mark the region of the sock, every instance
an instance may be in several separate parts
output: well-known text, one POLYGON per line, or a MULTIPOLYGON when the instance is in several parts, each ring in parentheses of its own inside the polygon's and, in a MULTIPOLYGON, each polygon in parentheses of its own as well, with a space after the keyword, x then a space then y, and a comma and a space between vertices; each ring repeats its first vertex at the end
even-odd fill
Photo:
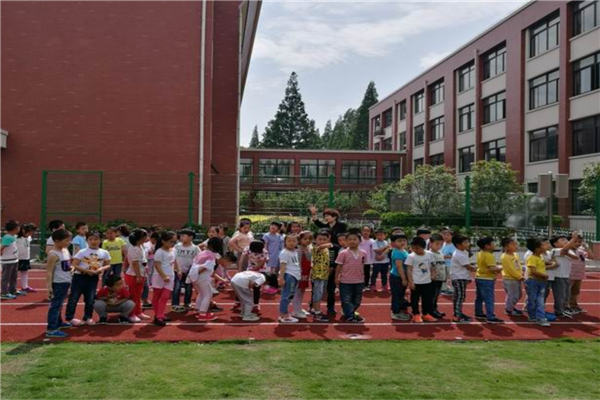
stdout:
POLYGON ((29 287, 28 284, 28 271, 20 271, 21 288, 23 289, 27 289, 29 287))

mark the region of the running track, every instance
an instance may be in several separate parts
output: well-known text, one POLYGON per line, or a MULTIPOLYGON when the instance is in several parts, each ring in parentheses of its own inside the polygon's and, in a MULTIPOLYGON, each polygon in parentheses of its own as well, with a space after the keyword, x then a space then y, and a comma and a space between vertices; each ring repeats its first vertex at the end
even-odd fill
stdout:
MULTIPOLYGON (((190 314, 169 313, 173 320, 167 327, 158 327, 145 322, 133 325, 121 325, 115 324, 67 329, 71 340, 88 342, 105 341, 138 341, 142 340, 163 341, 266 340, 270 339, 315 340, 342 339, 429 339, 452 340, 469 339, 500 340, 517 339, 536 340, 565 337, 582 338, 600 338, 600 273, 588 273, 580 298, 580 305, 588 311, 570 320, 561 320, 546 328, 527 322, 526 317, 509 317, 503 314, 504 293, 500 281, 496 285, 496 312, 507 324, 490 324, 475 322, 467 324, 453 324, 448 317, 438 322, 418 324, 392 321, 390 317, 390 301, 388 292, 364 293, 362 306, 359 311, 367 320, 362 324, 351 324, 340 322, 339 313, 334 322, 318 323, 307 322, 289 325, 284 325, 277 322, 279 296, 265 295, 261 298, 262 320, 256 323, 245 323, 230 311, 234 295, 230 290, 215 296, 214 300, 225 309, 216 321, 201 324, 190 314)), ((44 271, 31 270, 31 283, 34 288, 43 289, 38 292, 0 303, 0 316, 1 338, 3 342, 43 341, 47 308, 44 271)), ((464 311, 469 315, 473 316, 474 284, 470 284, 464 311)), ((451 298, 440 297, 441 311, 451 316, 451 298)), ((76 316, 82 318, 83 304, 79 304, 76 316)), ((551 309, 552 301, 550 297, 547 309, 551 309)), ((152 310, 146 310, 147 314, 152 315, 152 310)))

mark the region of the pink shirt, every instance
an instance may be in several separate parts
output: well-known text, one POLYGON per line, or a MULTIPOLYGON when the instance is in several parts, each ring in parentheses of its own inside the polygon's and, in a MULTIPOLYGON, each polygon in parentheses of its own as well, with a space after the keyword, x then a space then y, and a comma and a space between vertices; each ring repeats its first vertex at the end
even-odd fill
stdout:
POLYGON ((208 250, 204 250, 199 253, 194 259, 193 264, 203 265, 204 264, 209 261, 215 262, 216 264, 216 254, 208 250))
POLYGON ((571 262, 571 270, 569 278, 571 280, 581 280, 585 279, 585 261, 587 257, 587 253, 580 248, 575 251, 575 253, 578 257, 578 260, 572 259, 571 262))
POLYGON ((363 250, 366 254, 366 258, 365 259, 364 264, 370 265, 373 264, 374 256, 374 249, 373 245, 375 241, 372 239, 367 239, 361 238, 361 242, 359 244, 359 249, 363 250))
POLYGON ((269 259, 269 257, 267 249, 263 249, 263 253, 255 253, 250 251, 249 247, 246 247, 243 251, 243 255, 248 255, 248 270, 257 271, 267 271, 267 263, 266 263, 269 259), (259 269, 256 267, 263 259, 265 262, 262 267, 259 269))
POLYGON ((364 250, 358 249, 357 254, 348 249, 343 249, 339 254, 335 263, 341 265, 341 274, 340 281, 341 283, 350 284, 364 283, 364 265, 367 254, 364 250))

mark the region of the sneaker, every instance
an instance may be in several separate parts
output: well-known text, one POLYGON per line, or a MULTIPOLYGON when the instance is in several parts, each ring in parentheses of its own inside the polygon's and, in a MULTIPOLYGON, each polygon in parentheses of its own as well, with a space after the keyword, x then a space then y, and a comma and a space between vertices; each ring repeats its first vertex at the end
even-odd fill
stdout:
POLYGON ((211 288, 213 295, 219 294, 220 293, 217 289, 213 287, 214 288, 211 288))
POLYGON ((584 309, 580 307, 576 307, 572 309, 573 313, 576 314, 587 313, 587 310, 584 309))
POLYGON ((461 313, 461 318, 469 322, 473 321, 471 320, 473 319, 469 316, 463 313, 462 315, 461 313))
POLYGON ((27 294, 27 292, 18 290, 19 291, 17 291, 13 294, 16 296, 23 296, 27 294))
POLYGON ((47 331, 45 335, 48 338, 67 338, 69 335, 59 330, 55 330, 53 331, 47 331))
POLYGON ((449 290, 443 290, 439 293, 442 295, 447 296, 453 296, 454 292, 449 290))
MULTIPOLYGON (((242 321, 247 322, 256 322, 260 320, 260 318, 258 315, 250 313, 250 314, 245 315, 242 317, 242 321)), ((280 322, 282 322, 281 320, 280 318, 280 322)))
POLYGON ((401 313, 393 314, 392 315, 392 319, 396 320, 405 321, 409 321, 413 318, 412 317, 411 315, 406 313, 400 312, 401 313))
POLYGON ((2 295, 1 294, 0 299, 5 300, 11 300, 16 299, 16 296, 11 294, 5 294, 7 295, 2 295))
POLYGON ((142 309, 148 310, 146 309, 152 309, 152 304, 150 303, 143 303, 142 305, 142 309))
POLYGON ((307 315, 306 315, 302 312, 294 312, 293 314, 292 312, 292 317, 299 319, 307 319, 307 315))
POLYGON ((175 305, 177 306, 172 306, 172 311, 178 313, 183 313, 187 311, 187 308, 183 306, 179 305, 175 305))
POLYGON ((210 313, 214 313, 223 312, 224 310, 224 309, 215 305, 212 306, 208 308, 210 309, 208 310, 210 313))
POLYGON ((329 322, 329 318, 323 314, 321 313, 316 313, 313 318, 314 321, 317 322, 329 322))
POLYGON ((74 318, 69 321, 68 321, 71 325, 76 327, 82 325, 82 321, 78 319, 74 318))
POLYGON ((216 320, 217 318, 214 314, 210 313, 206 313, 204 314, 200 314, 197 316, 197 320, 201 322, 206 322, 216 320))
POLYGON ((84 320, 82 324, 84 325, 91 326, 95 326, 96 324, 96 323, 92 318, 88 318, 90 319, 84 320))
POLYGON ((563 314, 557 315, 558 318, 563 318, 572 319, 574 318, 572 314, 565 311, 565 312, 561 313, 563 314))
POLYGON ((286 317, 280 316, 277 320, 281 323, 295 323, 299 322, 299 320, 291 316, 286 317))
POLYGON ((491 323, 503 324, 504 322, 503 320, 496 317, 492 318, 490 318, 486 320, 486 322, 491 323))
POLYGON ((552 322, 556 321, 557 318, 555 314, 553 313, 546 313, 546 318, 544 318, 550 322, 552 322))
POLYGON ((423 321, 423 319, 421 315, 417 314, 413 316, 412 321, 414 323, 422 323, 423 321))
POLYGON ((435 311, 431 314, 434 318, 438 319, 442 319, 445 315, 444 313, 441 313, 437 311, 435 311))
POLYGON ((141 322, 141 319, 138 317, 134 315, 133 315, 129 317, 128 318, 129 322, 133 323, 137 323, 141 322))
POLYGON ((127 317, 119 316, 118 319, 119 324, 130 324, 131 322, 129 318, 130 317, 127 317))
POLYGON ((486 315, 480 314, 475 314, 475 319, 478 320, 487 320, 487 319, 486 315))
POLYGON ((98 324, 103 325, 107 324, 108 322, 108 318, 106 317, 100 317, 98 321, 98 324))
POLYGON ((272 287, 270 287, 263 290, 263 293, 271 295, 274 295, 278 293, 277 289, 272 287))
POLYGON ((536 322, 540 326, 546 327, 550 327, 551 326, 550 322, 546 319, 542 319, 536 322))
POLYGON ((470 322, 471 320, 470 318, 466 318, 466 316, 454 316, 452 319, 453 322, 458 323, 463 323, 470 322))
POLYGON ((534 323, 538 322, 537 318, 528 318, 528 322, 530 322, 534 323))
POLYGON ((505 310, 506 315, 513 316, 522 316, 524 315, 523 311, 516 309, 511 310, 513 311, 505 310))
POLYGON ((143 313, 136 316, 141 320, 148 320, 152 318, 148 315, 143 313))
POLYGON ((336 315, 337 313, 338 312, 334 309, 328 309, 327 312, 329 314, 336 315))
POLYGON ((171 322, 172 320, 172 318, 167 316, 166 316, 162 319, 166 322, 171 322))
POLYGON ((348 322, 355 323, 361 323, 365 322, 365 318, 359 315, 355 315, 355 316, 348 320, 348 322))
POLYGON ((159 320, 161 319, 154 318, 153 323, 154 325, 161 326, 165 326, 168 324, 163 320, 159 320))
POLYGON ((36 293, 37 291, 37 290, 31 287, 29 287, 21 289, 21 291, 31 293, 36 293))
POLYGON ((71 323, 67 322, 63 322, 59 327, 59 329, 67 329, 73 327, 73 325, 71 323))
POLYGON ((426 314, 422 316, 422 320, 426 322, 434 322, 438 320, 433 316, 428 314, 427 314, 426 314))

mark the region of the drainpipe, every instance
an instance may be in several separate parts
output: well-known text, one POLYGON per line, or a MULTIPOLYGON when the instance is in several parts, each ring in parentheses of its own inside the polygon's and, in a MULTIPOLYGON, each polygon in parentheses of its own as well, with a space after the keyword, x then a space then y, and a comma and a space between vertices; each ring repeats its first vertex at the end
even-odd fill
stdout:
POLYGON ((201 60, 200 71, 200 124, 199 163, 199 184, 198 207, 198 224, 202 224, 203 216, 203 203, 204 159, 204 141, 205 119, 205 89, 206 45, 206 6, 207 0, 202 0, 202 10, 201 33, 201 41, 200 56, 201 60))

